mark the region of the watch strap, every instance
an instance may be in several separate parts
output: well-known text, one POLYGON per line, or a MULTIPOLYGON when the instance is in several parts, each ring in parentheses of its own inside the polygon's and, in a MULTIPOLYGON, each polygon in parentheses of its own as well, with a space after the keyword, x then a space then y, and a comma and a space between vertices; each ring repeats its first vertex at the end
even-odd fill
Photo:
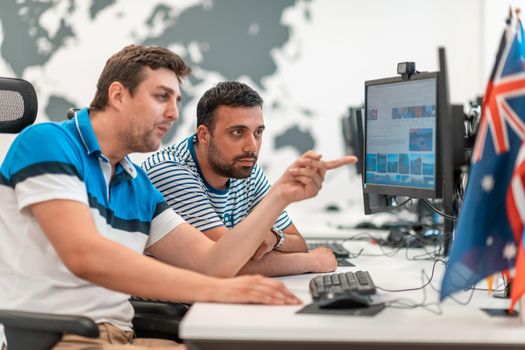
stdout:
POLYGON ((285 233, 281 230, 279 228, 273 227, 272 226, 271 230, 277 238, 277 242, 274 247, 273 249, 275 250, 279 248, 285 243, 286 237, 285 233))

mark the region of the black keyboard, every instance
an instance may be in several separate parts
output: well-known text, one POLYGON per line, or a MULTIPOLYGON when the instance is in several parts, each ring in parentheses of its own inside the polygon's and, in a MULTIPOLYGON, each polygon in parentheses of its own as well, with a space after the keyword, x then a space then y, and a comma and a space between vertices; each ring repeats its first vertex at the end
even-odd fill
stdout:
POLYGON ((319 241, 321 242, 307 242, 308 250, 312 250, 319 247, 325 247, 330 248, 337 259, 346 258, 348 258, 350 254, 349 253, 344 247, 342 243, 331 241, 323 241, 325 242, 319 241))
POLYGON ((314 277, 310 282, 310 293, 313 299, 316 300, 322 299, 331 294, 341 294, 349 292, 364 295, 376 294, 376 288, 374 283, 370 276, 369 272, 365 271, 355 271, 357 272, 336 273, 321 275, 314 277))

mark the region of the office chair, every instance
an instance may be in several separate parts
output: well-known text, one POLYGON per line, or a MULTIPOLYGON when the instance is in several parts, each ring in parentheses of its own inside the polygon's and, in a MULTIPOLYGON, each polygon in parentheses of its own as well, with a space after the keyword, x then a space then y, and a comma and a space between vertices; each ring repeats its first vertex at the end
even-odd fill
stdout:
MULTIPOLYGON (((87 337, 98 337, 99 333, 98 328, 92 320, 82 316, 62 315, 28 312, 13 310, 0 310, 0 324, 4 325, 6 337, 9 344, 9 350, 48 350, 66 333, 76 334, 87 337)), ((38 105, 35 91, 31 84, 21 79, 0 78, 0 133, 17 133, 33 123, 37 114, 38 105)))

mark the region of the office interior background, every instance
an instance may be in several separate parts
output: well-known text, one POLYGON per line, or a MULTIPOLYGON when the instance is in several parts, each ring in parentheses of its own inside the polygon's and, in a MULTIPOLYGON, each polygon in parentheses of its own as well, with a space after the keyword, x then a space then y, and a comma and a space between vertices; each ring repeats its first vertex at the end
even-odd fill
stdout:
MULTIPOLYGON (((465 104, 482 94, 492 66, 509 5, 523 7, 525 2, 493 0, 310 0, 152 0, 148 1, 104 0, 9 0, 0 2, 0 76, 24 78, 34 84, 39 100, 38 122, 64 120, 68 108, 88 106, 95 91, 97 79, 107 58, 129 43, 164 46, 183 56, 192 65, 194 74, 182 84, 183 97, 180 119, 164 140, 164 145, 171 144, 191 134, 195 128, 195 112, 197 101, 204 91, 221 80, 240 80, 254 87, 265 100, 264 113, 266 129, 259 162, 274 181, 290 162, 307 149, 316 149, 328 159, 342 156, 344 151, 340 120, 351 106, 362 105, 364 98, 364 81, 396 75, 397 62, 414 61, 419 71, 437 70, 437 47, 446 47, 451 102, 465 104)), ((360 180, 353 167, 329 173, 325 187, 316 200, 299 204, 303 210, 315 210, 334 204, 351 213, 356 221, 363 214, 360 180)), ((14 137, 3 135, 0 139, 0 160, 4 157, 14 137)), ((135 153, 131 158, 140 163, 147 155, 135 153)))

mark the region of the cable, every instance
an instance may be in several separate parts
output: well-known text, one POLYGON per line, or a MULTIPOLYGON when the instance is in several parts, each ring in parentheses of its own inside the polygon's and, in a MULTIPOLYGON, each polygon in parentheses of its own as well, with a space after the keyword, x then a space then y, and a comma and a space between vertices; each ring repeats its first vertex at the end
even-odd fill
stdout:
POLYGON ((412 200, 412 198, 408 197, 410 198, 408 198, 404 201, 397 205, 396 206, 387 208, 388 209, 384 211, 391 211, 402 208, 403 206, 412 200))
MULTIPOLYGON (((423 298, 420 303, 416 303, 409 299, 404 298, 391 300, 385 303, 387 307, 401 309, 407 309, 422 308, 432 313, 437 315, 441 315, 442 311, 440 303, 436 302, 426 303, 427 297, 426 286, 430 284, 430 286, 434 275, 435 267, 438 261, 443 262, 443 260, 439 259, 434 261, 431 275, 429 279, 423 269, 421 272, 421 280, 422 286, 415 288, 400 290, 392 290, 392 292, 397 292, 419 290, 423 290, 423 298), (429 307, 434 306, 438 309, 437 310, 433 310, 429 307), (426 277, 429 281, 424 281, 426 277)), ((381 288, 379 289, 386 290, 381 288)))
POLYGON ((451 220, 454 221, 456 221, 456 217, 454 216, 449 215, 440 211, 433 206, 432 205, 428 200, 423 198, 422 201, 425 205, 434 212, 441 216, 451 220))
MULTIPOLYGON (((394 290, 392 290, 380 287, 376 285, 376 288, 383 291, 388 292, 403 292, 419 290, 423 289, 428 285, 429 285, 432 280, 434 276, 435 271, 435 267, 438 262, 441 262, 445 264, 447 262, 441 259, 436 259, 432 267, 432 271, 428 281, 424 283, 423 284, 422 286, 418 287, 409 288, 394 290)), ((422 272, 424 275, 424 270, 422 272)))
MULTIPOLYGON (((409 239, 421 240, 422 246, 418 249, 422 249, 426 252, 409 258, 408 254, 411 247, 407 244, 401 243, 395 247, 391 247, 386 244, 383 238, 379 238, 368 232, 363 232, 351 236, 343 240, 343 243, 351 241, 356 241, 360 240, 364 237, 377 243, 380 250, 381 250, 381 254, 375 254, 363 253, 364 249, 361 249, 358 253, 353 253, 347 248, 352 258, 361 256, 376 257, 384 256, 385 257, 392 257, 398 254, 401 249, 405 248, 405 258, 410 261, 433 260, 440 256, 439 252, 440 246, 437 241, 433 250, 428 250, 426 245, 427 241, 416 236, 407 236, 404 240, 409 239), (386 247, 392 248, 388 250, 383 249, 386 247)), ((433 228, 436 226, 430 225, 425 225, 429 227, 433 228)))

